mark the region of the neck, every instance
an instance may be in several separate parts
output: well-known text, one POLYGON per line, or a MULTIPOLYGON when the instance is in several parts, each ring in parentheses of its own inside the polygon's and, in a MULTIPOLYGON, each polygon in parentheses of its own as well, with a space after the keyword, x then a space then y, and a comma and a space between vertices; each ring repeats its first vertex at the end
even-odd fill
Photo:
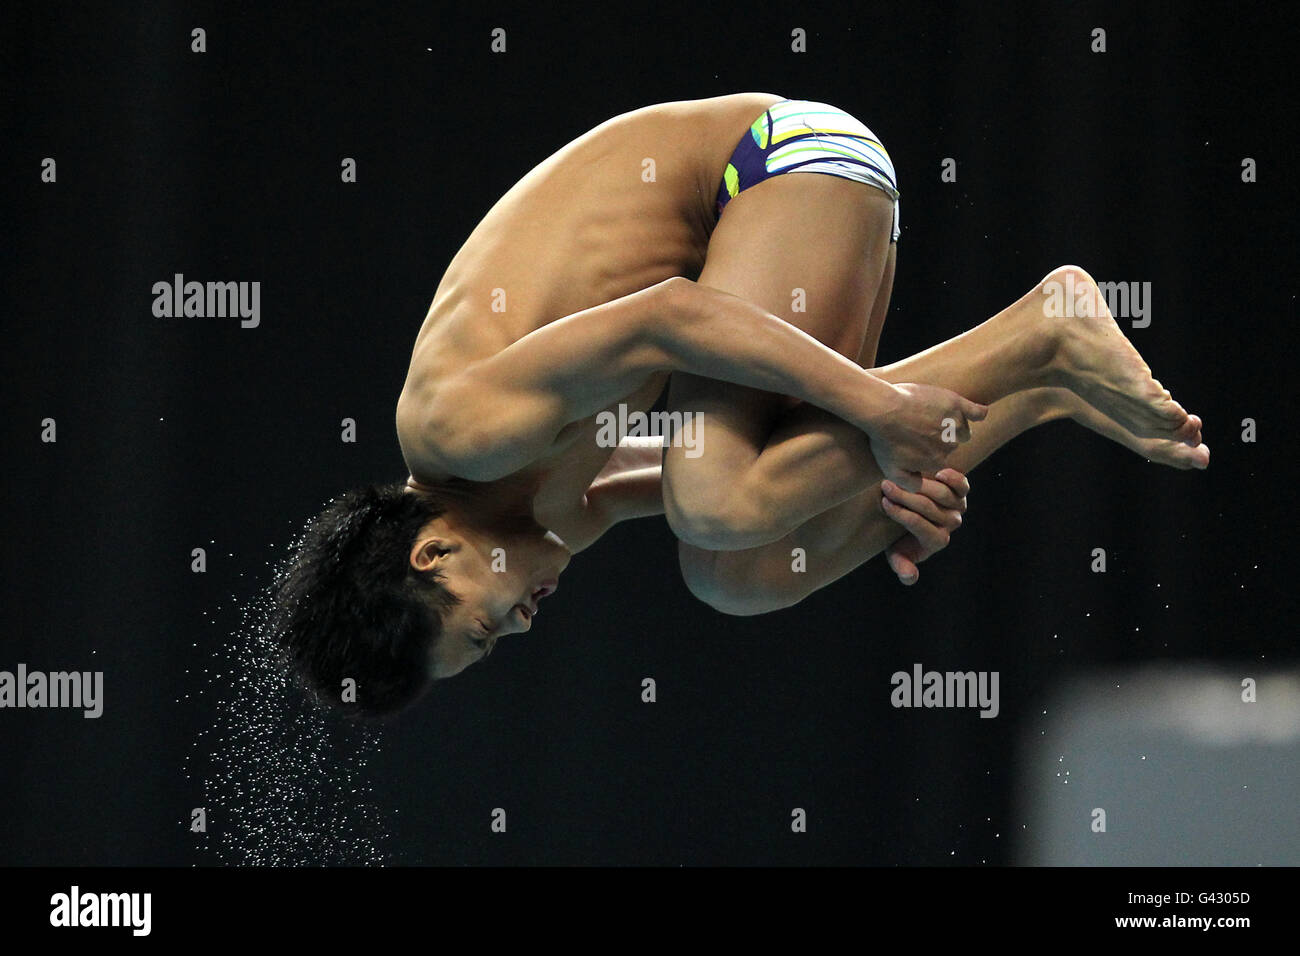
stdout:
POLYGON ((532 517, 532 505, 538 484, 536 476, 521 473, 491 482, 474 482, 458 478, 452 478, 442 482, 420 482, 412 476, 406 480, 407 490, 435 496, 459 510, 482 513, 498 517, 507 516, 532 517))

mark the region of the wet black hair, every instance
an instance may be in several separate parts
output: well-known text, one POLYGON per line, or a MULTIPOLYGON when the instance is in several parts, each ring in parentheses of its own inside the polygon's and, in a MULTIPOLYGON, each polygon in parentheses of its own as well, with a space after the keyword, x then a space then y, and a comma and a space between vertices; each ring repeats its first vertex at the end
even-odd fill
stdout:
POLYGON ((332 499, 306 527, 277 576, 272 617, 273 635, 302 683, 317 700, 354 717, 375 718, 400 713, 421 697, 434 681, 429 664, 431 647, 442 636, 444 612, 459 602, 437 570, 419 571, 410 564, 410 554, 420 530, 446 510, 434 494, 407 491, 403 483, 364 486, 332 499), (355 702, 344 700, 344 680, 355 680, 355 702))

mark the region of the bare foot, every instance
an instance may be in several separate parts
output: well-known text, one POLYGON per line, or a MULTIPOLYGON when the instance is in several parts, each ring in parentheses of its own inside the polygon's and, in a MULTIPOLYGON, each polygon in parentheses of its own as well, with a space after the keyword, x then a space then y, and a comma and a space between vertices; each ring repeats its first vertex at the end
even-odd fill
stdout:
POLYGON ((1149 367, 1117 325, 1095 281, 1083 270, 1075 266, 1063 266, 1050 273, 1039 285, 1045 313, 1061 332, 1055 361, 1058 382, 1137 438, 1185 443, 1193 449, 1199 445, 1200 420, 1189 415, 1154 378, 1149 367), (1048 311, 1048 305, 1064 305, 1065 313, 1048 311))
POLYGON ((1074 393, 1064 388, 1035 389, 1034 399, 1045 411, 1041 416, 1042 420, 1051 420, 1068 417, 1083 426, 1126 447, 1148 460, 1182 470, 1208 468, 1211 449, 1200 441, 1201 420, 1195 415, 1189 416, 1197 431, 1193 440, 1186 441, 1163 439, 1140 438, 1103 414, 1074 393))

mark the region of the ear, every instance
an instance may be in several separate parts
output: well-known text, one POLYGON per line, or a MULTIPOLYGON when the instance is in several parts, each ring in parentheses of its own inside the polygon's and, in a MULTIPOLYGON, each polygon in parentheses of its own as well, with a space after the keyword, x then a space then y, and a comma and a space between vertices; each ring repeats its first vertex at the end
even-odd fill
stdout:
POLYGON ((444 561, 451 548, 450 543, 440 537, 427 537, 416 540, 409 557, 410 564, 418 571, 425 572, 437 567, 440 562, 444 561))

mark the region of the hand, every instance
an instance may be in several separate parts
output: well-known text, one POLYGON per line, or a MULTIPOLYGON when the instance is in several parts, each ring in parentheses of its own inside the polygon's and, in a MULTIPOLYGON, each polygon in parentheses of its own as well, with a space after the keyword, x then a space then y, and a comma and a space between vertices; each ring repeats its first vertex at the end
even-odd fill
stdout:
POLYGON ((894 386, 901 404, 889 413, 877 416, 867 431, 871 441, 872 452, 885 477, 905 490, 915 493, 922 492, 922 474, 935 474, 958 444, 970 438, 969 422, 983 420, 988 412, 988 406, 970 401, 953 392, 936 386, 904 383, 894 386))
POLYGON ((904 585, 914 584, 920 576, 917 565, 948 545, 952 533, 961 525, 970 486, 964 475, 954 469, 942 469, 934 478, 923 478, 921 493, 906 492, 887 480, 882 485, 882 510, 909 532, 887 549, 886 555, 891 568, 904 585))

